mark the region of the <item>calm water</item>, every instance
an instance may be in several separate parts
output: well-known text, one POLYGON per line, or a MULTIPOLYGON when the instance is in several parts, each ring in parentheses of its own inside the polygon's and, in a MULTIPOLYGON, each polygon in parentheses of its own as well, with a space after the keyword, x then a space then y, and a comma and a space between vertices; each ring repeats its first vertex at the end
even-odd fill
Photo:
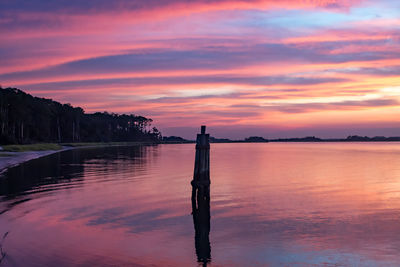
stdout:
MULTIPOLYGON (((211 144, 211 214, 209 239, 211 248, 211 266, 397 266, 400 261, 400 143, 270 143, 266 144, 211 144)), ((31 161, 9 170, 0 181, 0 235, 9 232, 3 241, 3 251, 7 254, 0 266, 198 266, 197 255, 204 244, 195 243, 195 230, 191 213, 190 188, 194 162, 194 144, 85 149, 68 151, 31 161)))

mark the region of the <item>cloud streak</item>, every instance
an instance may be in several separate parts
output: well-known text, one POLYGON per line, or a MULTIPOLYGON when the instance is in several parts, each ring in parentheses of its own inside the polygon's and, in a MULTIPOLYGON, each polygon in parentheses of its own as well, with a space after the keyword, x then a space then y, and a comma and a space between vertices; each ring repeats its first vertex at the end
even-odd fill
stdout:
POLYGON ((108 110, 112 112, 126 112, 151 116, 161 129, 190 129, 185 132, 171 132, 176 135, 193 133, 191 129, 203 122, 218 130, 231 125, 246 135, 245 127, 280 129, 308 129, 329 134, 329 130, 346 122, 365 125, 382 132, 393 133, 393 126, 400 122, 398 118, 400 95, 400 36, 398 32, 400 11, 395 1, 344 1, 340 0, 282 1, 260 0, 239 1, 231 0, 205 0, 195 1, 177 0, 157 1, 97 0, 88 2, 76 1, 35 1, 6 0, 0 2, 0 33, 2 37, 0 44, 0 82, 2 86, 16 86, 33 94, 81 106, 89 112, 108 110))

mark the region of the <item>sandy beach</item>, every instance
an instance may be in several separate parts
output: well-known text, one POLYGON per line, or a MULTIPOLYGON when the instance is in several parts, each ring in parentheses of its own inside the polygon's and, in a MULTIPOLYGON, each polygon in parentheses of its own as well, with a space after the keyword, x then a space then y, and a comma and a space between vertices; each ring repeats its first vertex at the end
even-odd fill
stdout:
POLYGON ((62 149, 58 150, 35 151, 18 152, 14 152, 0 151, 0 175, 4 172, 9 168, 30 160, 49 155, 67 150, 73 149, 75 147, 63 147, 62 149))
POLYGON ((14 152, 4 151, 0 150, 0 175, 9 168, 30 160, 46 156, 52 154, 68 150, 75 149, 102 147, 117 146, 131 146, 151 144, 147 142, 117 142, 113 143, 86 143, 82 145, 76 146, 63 146, 61 149, 57 150, 30 151, 18 152, 14 152))

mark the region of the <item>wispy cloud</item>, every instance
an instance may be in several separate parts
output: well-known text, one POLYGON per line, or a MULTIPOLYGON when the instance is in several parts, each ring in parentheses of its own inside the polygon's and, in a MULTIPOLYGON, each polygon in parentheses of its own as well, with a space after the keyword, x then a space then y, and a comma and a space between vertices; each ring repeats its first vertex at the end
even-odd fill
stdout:
POLYGON ((283 1, 261 0, 240 1, 232 0, 211 1, 207 0, 189 1, 184 0, 150 1, 107 0, 83 1, 37 1, 7 0, 0 2, 0 33, 2 37, 0 44, 0 85, 5 86, 16 86, 33 94, 84 107, 88 111, 134 112, 152 117, 161 129, 192 129, 200 123, 206 123, 215 129, 234 126, 246 135, 245 126, 278 129, 328 129, 326 125, 345 127, 343 121, 373 128, 392 129, 399 122, 400 80, 400 6, 396 1, 288 0, 283 1))

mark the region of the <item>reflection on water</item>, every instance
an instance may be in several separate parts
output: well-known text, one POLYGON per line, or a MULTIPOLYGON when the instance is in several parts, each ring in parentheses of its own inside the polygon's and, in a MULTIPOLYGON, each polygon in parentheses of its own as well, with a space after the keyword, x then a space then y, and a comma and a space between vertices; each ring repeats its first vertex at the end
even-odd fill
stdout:
POLYGON ((143 164, 147 160, 146 155, 147 147, 136 147, 116 147, 89 149, 72 150, 61 153, 53 154, 42 159, 30 161, 17 167, 9 169, 5 175, 9 179, 0 179, 0 196, 6 196, 8 199, 17 198, 22 195, 27 195, 35 193, 55 190, 83 186, 83 172, 96 172, 96 175, 113 171, 113 169, 120 168, 124 161, 128 161, 131 165, 128 167, 133 171, 138 171, 137 164, 143 164))
POLYGON ((9 232, 1 246, 6 255, 0 266, 192 266, 198 265, 221 266, 396 266, 400 259, 400 143, 367 143, 269 144, 213 144, 211 148, 211 171, 212 183, 211 198, 196 198, 197 203, 191 204, 188 196, 191 190, 189 183, 193 174, 194 144, 134 147, 113 147, 67 151, 25 163, 6 172, 0 181, 0 237, 9 232), (193 225, 195 230, 195 241, 193 245, 193 225))
POLYGON ((205 266, 210 262, 211 258, 211 248, 209 239, 210 227, 210 193, 208 187, 199 187, 197 191, 193 186, 192 191, 192 195, 191 199, 192 203, 192 212, 193 220, 195 231, 195 246, 196 250, 197 260, 205 266))

